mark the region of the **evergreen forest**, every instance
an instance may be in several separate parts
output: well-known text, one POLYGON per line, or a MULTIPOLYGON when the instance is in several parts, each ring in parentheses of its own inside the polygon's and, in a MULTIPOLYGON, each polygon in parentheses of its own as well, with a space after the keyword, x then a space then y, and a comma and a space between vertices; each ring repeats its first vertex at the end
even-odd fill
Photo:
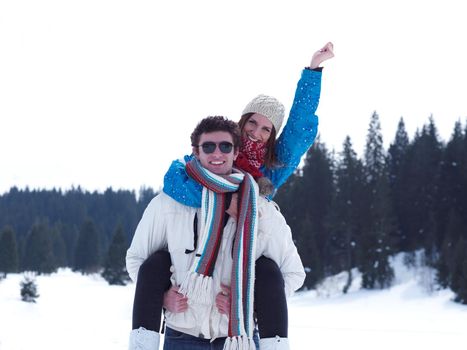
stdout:
MULTIPOLYGON (((456 302, 467 304, 467 127, 458 122, 454 126, 451 136, 446 142, 440 140, 433 118, 410 138, 401 117, 395 136, 387 149, 384 148, 379 116, 375 111, 370 119, 364 152, 358 156, 349 137, 345 139, 339 152, 328 150, 325 144, 317 140, 305 156, 304 163, 274 197, 292 230, 293 236, 307 273, 304 288, 311 289, 326 277, 342 272, 346 272, 347 282, 342 291, 346 293, 352 282, 355 269, 361 272, 363 289, 381 289, 390 287, 395 276, 388 258, 400 252, 406 252, 406 265, 414 264, 416 253, 422 253, 424 264, 435 271, 434 288, 452 288, 456 302)), ((30 271, 47 275, 62 267, 69 267, 84 274, 101 273, 110 284, 125 284, 128 280, 124 264, 125 254, 142 213, 149 202, 157 194, 152 188, 142 188, 137 195, 132 191, 106 189, 103 193, 84 191, 80 187, 65 191, 58 189, 51 190, 19 189, 15 187, 0 196, 0 279, 8 273, 30 271)))

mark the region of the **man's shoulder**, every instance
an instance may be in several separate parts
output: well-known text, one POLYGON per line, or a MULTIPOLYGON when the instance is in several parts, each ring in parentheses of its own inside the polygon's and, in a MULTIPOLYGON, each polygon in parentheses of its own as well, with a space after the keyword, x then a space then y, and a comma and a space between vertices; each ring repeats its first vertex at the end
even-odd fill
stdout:
POLYGON ((280 211, 279 206, 274 202, 267 199, 263 198, 259 200, 258 207, 258 233, 264 237, 274 237, 277 235, 282 236, 287 228, 287 223, 284 217, 280 211))
POLYGON ((188 211, 192 210, 192 208, 178 202, 165 193, 161 192, 152 199, 148 205, 148 208, 152 208, 158 211, 167 212, 184 211, 188 211))
POLYGON ((261 196, 258 200, 258 210, 264 215, 277 215, 282 216, 279 205, 275 202, 267 198, 261 196))

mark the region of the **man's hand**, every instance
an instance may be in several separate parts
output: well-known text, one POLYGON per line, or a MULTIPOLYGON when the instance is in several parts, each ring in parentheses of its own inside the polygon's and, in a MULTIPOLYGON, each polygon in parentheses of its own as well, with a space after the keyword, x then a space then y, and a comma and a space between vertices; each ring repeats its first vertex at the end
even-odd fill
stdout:
POLYGON ((313 56, 310 64, 310 68, 313 69, 317 68, 323 62, 334 57, 333 46, 332 42, 328 42, 325 46, 316 52, 315 52, 313 56))
POLYGON ((230 287, 223 285, 221 285, 221 287, 222 291, 216 295, 216 305, 219 311, 219 313, 227 315, 231 314, 230 313, 230 287))
POLYGON ((168 291, 164 293, 163 306, 166 310, 174 313, 178 313, 185 312, 188 307, 188 298, 182 294, 178 292, 179 288, 180 287, 172 286, 168 291))

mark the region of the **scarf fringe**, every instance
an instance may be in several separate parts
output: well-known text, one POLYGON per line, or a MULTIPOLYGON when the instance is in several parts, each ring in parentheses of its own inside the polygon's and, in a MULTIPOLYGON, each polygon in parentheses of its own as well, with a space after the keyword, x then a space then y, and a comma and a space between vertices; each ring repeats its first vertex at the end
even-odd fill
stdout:
POLYGON ((185 279, 180 286, 179 292, 187 297, 192 301, 207 305, 211 304, 212 300, 213 280, 211 276, 204 276, 199 274, 195 272, 191 272, 187 274, 185 279))
POLYGON ((240 336, 228 337, 225 342, 223 350, 255 350, 256 346, 253 339, 248 337, 244 335, 240 336))

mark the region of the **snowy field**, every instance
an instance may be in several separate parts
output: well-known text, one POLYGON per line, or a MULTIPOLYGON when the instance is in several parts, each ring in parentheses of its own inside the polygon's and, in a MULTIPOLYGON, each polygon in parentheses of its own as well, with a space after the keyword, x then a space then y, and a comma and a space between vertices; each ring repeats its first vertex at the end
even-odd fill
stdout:
MULTIPOLYGON (((349 294, 343 296, 335 291, 342 275, 329 280, 320 289, 296 294, 289 302, 289 332, 292 349, 327 349, 390 350, 421 349, 425 350, 454 349, 467 349, 467 307, 452 302, 452 292, 447 290, 428 293, 422 282, 430 278, 425 270, 418 269, 408 271, 396 262, 396 281, 392 289, 381 291, 363 291, 354 286, 349 294)), ((22 302, 19 296, 21 275, 12 274, 0 283, 0 350, 109 350, 126 349, 131 322, 131 313, 134 285, 124 287, 110 286, 99 276, 81 276, 66 269, 50 276, 38 276, 37 281, 39 297, 36 304, 22 302)))

